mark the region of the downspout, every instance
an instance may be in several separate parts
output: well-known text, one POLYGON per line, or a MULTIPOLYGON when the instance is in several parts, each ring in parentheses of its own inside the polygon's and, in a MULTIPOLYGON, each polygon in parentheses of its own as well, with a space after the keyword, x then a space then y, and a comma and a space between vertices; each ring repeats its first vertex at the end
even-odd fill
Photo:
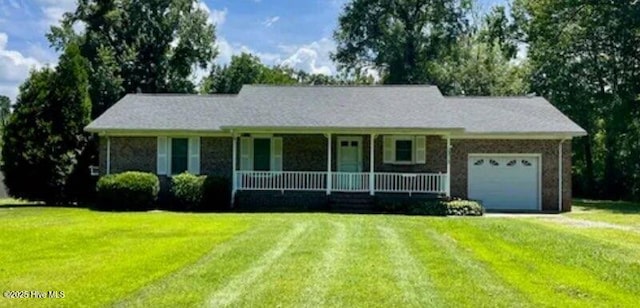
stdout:
POLYGON ((333 134, 329 133, 324 135, 327 137, 327 171, 326 190, 326 194, 327 196, 331 194, 332 186, 332 135, 333 134))
POLYGON ((236 134, 232 131, 231 130, 232 138, 232 183, 231 202, 230 207, 233 208, 235 204, 235 198, 237 191, 237 186, 238 182, 237 177, 237 138, 236 134))
POLYGON ((111 144, 110 137, 108 136, 106 136, 107 146, 106 144, 107 149, 106 158, 106 175, 111 174, 111 144))
POLYGON ((451 198, 451 136, 447 134, 447 149, 446 153, 447 167, 447 173, 446 178, 447 176, 446 185, 446 194, 447 198, 451 198))
POLYGON ((562 212, 563 206, 562 202, 563 200, 563 143, 571 138, 565 138, 560 141, 558 148, 558 194, 559 192, 558 199, 558 213, 562 212))

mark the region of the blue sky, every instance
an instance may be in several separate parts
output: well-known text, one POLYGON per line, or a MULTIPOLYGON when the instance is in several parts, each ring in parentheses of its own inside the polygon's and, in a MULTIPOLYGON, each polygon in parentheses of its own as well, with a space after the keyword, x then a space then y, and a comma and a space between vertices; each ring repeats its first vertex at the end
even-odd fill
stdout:
MULTIPOLYGON (((244 52, 251 52, 259 56, 266 64, 283 64, 316 73, 335 74, 335 66, 329 58, 329 54, 335 47, 331 35, 336 26, 341 7, 346 0, 201 0, 201 6, 209 12, 211 22, 217 25, 218 45, 220 53, 217 62, 227 63, 232 55, 244 52)), ((63 13, 74 9, 76 0, 0 0, 0 95, 6 95, 14 99, 19 85, 27 76, 30 68, 56 64, 57 54, 49 48, 45 35, 51 25, 56 24, 63 13)), ((480 0, 480 5, 485 8, 506 0, 480 0)))

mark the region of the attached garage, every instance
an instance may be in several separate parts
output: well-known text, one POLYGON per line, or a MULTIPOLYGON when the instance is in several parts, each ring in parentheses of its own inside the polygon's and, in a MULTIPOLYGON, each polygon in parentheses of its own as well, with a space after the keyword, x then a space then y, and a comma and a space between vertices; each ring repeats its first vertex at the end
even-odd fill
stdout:
POLYGON ((541 156, 537 154, 470 154, 468 158, 468 195, 470 199, 481 200, 487 210, 510 211, 541 211, 541 156))

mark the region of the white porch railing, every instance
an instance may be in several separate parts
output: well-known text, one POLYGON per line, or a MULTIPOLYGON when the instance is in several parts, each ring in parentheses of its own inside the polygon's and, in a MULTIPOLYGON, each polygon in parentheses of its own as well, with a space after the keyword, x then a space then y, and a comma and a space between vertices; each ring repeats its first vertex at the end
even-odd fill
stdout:
POLYGON ((237 171, 237 178, 238 184, 237 189, 242 190, 261 190, 302 191, 321 191, 326 190, 327 178, 327 172, 312 172, 284 171, 280 172, 258 171, 237 171))
MULTIPOLYGON (((278 172, 260 171, 236 171, 236 190, 265 190, 288 191, 327 191, 327 172, 285 171, 278 172)), ((374 192, 423 193, 445 194, 447 190, 447 174, 407 173, 374 173, 374 192)), ((363 173, 331 172, 331 186, 328 191, 347 192, 370 192, 370 173, 363 173)))
POLYGON ((431 193, 442 194, 446 193, 447 174, 429 174, 419 173, 413 174, 401 173, 375 173, 375 191, 380 192, 396 192, 419 193, 431 193))
POLYGON ((332 185, 331 190, 341 192, 366 192, 370 191, 369 183, 370 173, 359 173, 337 172, 332 172, 332 185))

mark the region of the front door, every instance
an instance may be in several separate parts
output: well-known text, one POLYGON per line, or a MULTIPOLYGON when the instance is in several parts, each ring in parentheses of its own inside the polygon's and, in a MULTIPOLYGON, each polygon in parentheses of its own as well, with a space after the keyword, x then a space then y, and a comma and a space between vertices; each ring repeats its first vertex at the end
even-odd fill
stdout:
POLYGON ((363 184, 361 176, 362 168, 362 137, 338 137, 337 141, 338 145, 338 160, 337 169, 338 171, 337 178, 335 182, 335 190, 359 190, 363 184))

